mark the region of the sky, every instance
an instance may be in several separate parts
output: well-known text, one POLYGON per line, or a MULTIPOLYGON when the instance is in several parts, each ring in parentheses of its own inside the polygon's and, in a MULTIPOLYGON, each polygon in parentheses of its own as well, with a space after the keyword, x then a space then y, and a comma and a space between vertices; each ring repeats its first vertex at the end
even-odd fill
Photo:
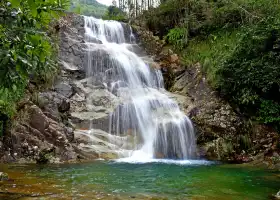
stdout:
POLYGON ((106 5, 111 5, 112 4, 112 0, 97 0, 98 2, 106 5))

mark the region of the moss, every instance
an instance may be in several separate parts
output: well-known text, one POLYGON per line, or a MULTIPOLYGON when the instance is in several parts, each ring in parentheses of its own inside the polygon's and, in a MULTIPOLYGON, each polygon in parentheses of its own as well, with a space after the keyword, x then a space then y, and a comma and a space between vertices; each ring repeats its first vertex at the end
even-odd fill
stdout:
POLYGON ((46 149, 41 151, 39 154, 38 158, 36 160, 37 164, 45 164, 50 163, 51 159, 55 156, 55 148, 50 148, 52 149, 46 149))
POLYGON ((9 180, 9 177, 7 173, 1 172, 0 173, 0 182, 3 181, 9 180))

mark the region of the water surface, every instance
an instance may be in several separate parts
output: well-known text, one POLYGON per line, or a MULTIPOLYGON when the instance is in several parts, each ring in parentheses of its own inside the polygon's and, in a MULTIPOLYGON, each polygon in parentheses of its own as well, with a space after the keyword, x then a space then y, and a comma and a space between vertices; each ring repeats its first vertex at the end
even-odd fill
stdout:
POLYGON ((268 171, 232 165, 220 165, 202 161, 196 162, 168 162, 134 163, 113 162, 98 161, 91 163, 39 166, 37 165, 17 165, 1 166, 0 171, 4 171, 9 173, 11 180, 0 183, 0 199, 6 200, 17 199, 78 199, 160 199, 223 200, 260 200, 269 199, 270 194, 274 194, 280 189, 280 178, 278 173, 274 171, 268 171))

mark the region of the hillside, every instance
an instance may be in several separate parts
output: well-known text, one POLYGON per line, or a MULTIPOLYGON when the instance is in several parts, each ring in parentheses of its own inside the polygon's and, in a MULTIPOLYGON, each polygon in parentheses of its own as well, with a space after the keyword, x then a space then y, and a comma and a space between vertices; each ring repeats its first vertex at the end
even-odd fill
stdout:
MULTIPOLYGON (((207 154, 222 159, 247 161, 254 160, 259 152, 264 152, 263 156, 269 157, 271 152, 279 152, 279 135, 280 125, 279 70, 280 56, 279 1, 253 0, 248 1, 240 0, 229 1, 225 0, 212 1, 198 0, 167 0, 161 3, 159 7, 151 8, 134 18, 135 29, 141 29, 140 34, 143 38, 141 42, 150 48, 152 35, 156 41, 163 41, 164 45, 162 51, 157 49, 158 45, 153 46, 151 53, 159 56, 161 66, 166 74, 165 80, 166 88, 171 91, 193 97, 195 103, 201 105, 189 115, 197 127, 199 134, 197 144, 202 146, 208 143, 206 149, 207 154), (212 92, 214 100, 217 96, 224 105, 228 104, 244 124, 243 128, 236 126, 238 120, 228 118, 223 114, 231 112, 221 110, 215 103, 211 104, 212 92), (179 66, 168 64, 162 57, 174 51, 177 55, 172 58, 180 58, 179 66), (225 125, 231 121, 235 124, 234 129, 225 125), (205 84, 210 85, 210 90, 205 90, 205 84), (217 122, 225 119, 226 124, 217 122), (211 114, 202 114, 206 110, 211 114), (215 123, 210 126, 212 119, 215 123), (203 94, 206 94, 205 98, 203 102, 203 94), (192 80, 197 81, 192 85, 192 80), (206 123, 208 127, 204 128, 206 123)), ((279 159, 272 156, 271 163, 279 159)))
POLYGON ((104 15, 107 10, 107 6, 101 4, 95 0, 72 0, 70 10, 73 11, 77 12, 83 15, 90 16, 94 16, 100 18, 104 15))
POLYGON ((198 62, 202 65, 203 71, 212 87, 217 90, 222 97, 230 102, 232 106, 241 113, 252 120, 267 124, 279 129, 280 125, 279 84, 279 17, 279 2, 275 1, 262 0, 258 1, 254 0, 246 1, 242 0, 228 1, 223 0, 212 2, 201 0, 197 1, 183 0, 179 1, 169 0, 163 3, 158 7, 150 10, 139 16, 138 20, 144 26, 169 44, 176 53, 180 54, 186 67, 191 66, 198 62))

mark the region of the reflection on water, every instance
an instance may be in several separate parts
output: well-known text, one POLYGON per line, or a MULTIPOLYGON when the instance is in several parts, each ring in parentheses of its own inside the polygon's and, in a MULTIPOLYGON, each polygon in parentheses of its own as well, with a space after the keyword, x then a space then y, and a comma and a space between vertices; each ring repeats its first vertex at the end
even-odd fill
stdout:
POLYGON ((0 200, 9 200, 18 199, 22 200, 31 199, 42 200, 53 199, 58 200, 71 199, 107 199, 105 200, 114 199, 161 199, 222 200, 258 200, 268 199, 271 194, 275 194, 279 189, 280 185, 280 178, 278 172, 224 165, 209 165, 209 163, 185 164, 148 163, 144 164, 134 164, 115 162, 105 162, 100 161, 92 163, 75 164, 67 165, 50 165, 46 166, 30 165, 4 165, 0 166, 0 171, 8 172, 11 180, 0 182, 0 200))

